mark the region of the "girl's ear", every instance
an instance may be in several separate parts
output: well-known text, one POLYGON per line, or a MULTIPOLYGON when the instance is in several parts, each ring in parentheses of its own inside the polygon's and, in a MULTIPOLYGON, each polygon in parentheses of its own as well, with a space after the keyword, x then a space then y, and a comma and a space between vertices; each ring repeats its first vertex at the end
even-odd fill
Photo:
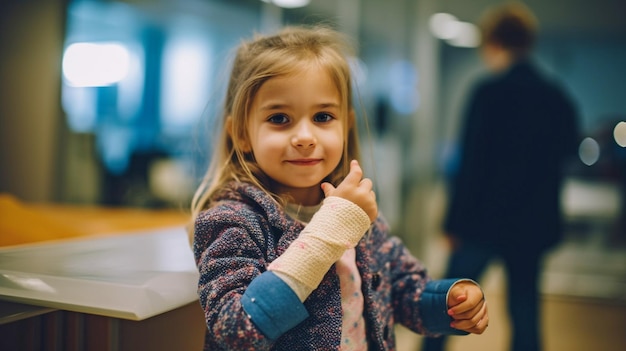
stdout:
POLYGON ((251 151, 251 148, 247 140, 238 136, 234 134, 233 129, 233 118, 229 115, 226 119, 225 124, 225 128, 233 143, 236 149, 240 149, 242 152, 246 153, 251 151))

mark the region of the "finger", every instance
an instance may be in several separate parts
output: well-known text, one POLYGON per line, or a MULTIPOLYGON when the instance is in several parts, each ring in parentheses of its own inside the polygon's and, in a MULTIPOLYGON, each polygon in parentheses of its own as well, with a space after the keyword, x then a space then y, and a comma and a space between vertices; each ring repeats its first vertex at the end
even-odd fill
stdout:
POLYGON ((462 319, 466 319, 470 318, 476 314, 482 309, 485 304, 482 300, 475 304, 469 303, 470 302, 460 304, 448 310, 448 313, 452 318, 461 320, 462 319))
POLYGON ((449 299, 449 313, 460 314, 472 310, 475 306, 479 306, 484 299, 484 293, 479 289, 475 289, 475 285, 469 285, 469 288, 455 288, 451 291, 449 299))
POLYGON ((356 160, 352 160, 350 164, 350 170, 347 176, 345 177, 343 182, 357 184, 361 181, 363 175, 362 170, 360 166, 356 160))
POLYGON ((324 196, 327 197, 336 189, 332 184, 328 182, 325 182, 321 184, 321 187, 324 193, 324 196))
POLYGON ((464 291, 460 291, 456 289, 452 291, 449 300, 449 305, 450 307, 448 313, 451 314, 456 314, 462 312, 462 306, 460 306, 462 303, 468 300, 467 293, 464 291))
POLYGON ((475 333, 485 329, 488 324, 489 319, 487 305, 483 304, 480 308, 476 309, 476 311, 466 316, 454 316, 454 320, 450 323, 453 328, 475 333))
POLYGON ((372 190, 373 186, 373 182, 369 178, 365 178, 360 181, 359 186, 360 187, 368 190, 372 190))
POLYGON ((488 314, 486 310, 486 305, 482 316, 475 325, 471 328, 466 331, 476 334, 482 334, 487 328, 489 324, 489 318, 488 314))
POLYGON ((484 319, 479 320, 472 328, 464 330, 466 331, 475 334, 481 334, 487 329, 488 325, 488 318, 484 318, 484 319))

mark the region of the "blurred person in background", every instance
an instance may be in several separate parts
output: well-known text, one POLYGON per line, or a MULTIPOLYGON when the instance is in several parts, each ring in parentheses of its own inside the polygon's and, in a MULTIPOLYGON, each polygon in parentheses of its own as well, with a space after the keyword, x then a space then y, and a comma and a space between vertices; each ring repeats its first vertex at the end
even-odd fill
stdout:
MULTIPOLYGON (((577 110, 561 86, 545 75, 531 57, 538 29, 536 18, 528 8, 520 3, 508 2, 489 9, 479 24, 483 40, 480 50, 481 56, 491 74, 477 83, 473 88, 465 112, 460 143, 460 163, 451 183, 448 207, 444 223, 444 230, 451 248, 446 277, 467 277, 478 279, 492 259, 500 258, 506 271, 508 309, 512 326, 511 351, 534 351, 542 349, 539 294, 539 276, 542 259, 545 253, 559 242, 562 236, 562 220, 560 197, 564 165, 568 159, 576 155, 579 139, 577 110)), ((424 339, 422 351, 444 350, 445 337, 424 339)))

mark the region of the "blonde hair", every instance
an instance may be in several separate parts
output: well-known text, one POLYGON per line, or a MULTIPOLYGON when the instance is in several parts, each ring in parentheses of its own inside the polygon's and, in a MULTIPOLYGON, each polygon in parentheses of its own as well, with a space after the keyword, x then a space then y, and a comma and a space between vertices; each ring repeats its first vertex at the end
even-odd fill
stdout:
POLYGON ((538 21, 530 9, 523 3, 516 1, 509 1, 494 7, 489 8, 483 16, 479 24, 483 40, 483 44, 496 44, 509 51, 515 56, 520 57, 527 55, 532 49, 535 43, 538 31, 538 21))
POLYGON ((281 199, 271 191, 270 180, 257 165, 252 152, 245 152, 240 146, 250 140, 246 129, 250 107, 256 94, 262 85, 271 78, 293 74, 314 64, 318 65, 326 70, 336 86, 341 98, 342 113, 347 118, 342 118, 346 135, 344 139, 343 153, 339 164, 325 180, 335 184, 341 181, 348 173, 350 159, 360 159, 357 134, 352 102, 352 82, 348 58, 351 53, 351 47, 345 37, 338 32, 326 27, 319 26, 311 27, 284 27, 276 35, 255 35, 253 39, 241 43, 237 50, 229 80, 223 107, 222 128, 220 137, 208 169, 192 200, 191 208, 193 221, 202 210, 212 206, 214 196, 227 182, 234 181, 249 182, 259 187, 280 203, 281 199))

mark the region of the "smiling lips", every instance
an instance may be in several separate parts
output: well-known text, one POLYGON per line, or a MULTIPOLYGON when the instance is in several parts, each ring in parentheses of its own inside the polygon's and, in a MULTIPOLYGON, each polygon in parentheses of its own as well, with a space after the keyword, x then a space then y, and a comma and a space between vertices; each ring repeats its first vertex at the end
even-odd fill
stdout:
POLYGON ((285 161, 287 162, 294 165, 305 166, 312 166, 317 164, 321 162, 321 159, 297 159, 293 160, 289 160, 285 161))

